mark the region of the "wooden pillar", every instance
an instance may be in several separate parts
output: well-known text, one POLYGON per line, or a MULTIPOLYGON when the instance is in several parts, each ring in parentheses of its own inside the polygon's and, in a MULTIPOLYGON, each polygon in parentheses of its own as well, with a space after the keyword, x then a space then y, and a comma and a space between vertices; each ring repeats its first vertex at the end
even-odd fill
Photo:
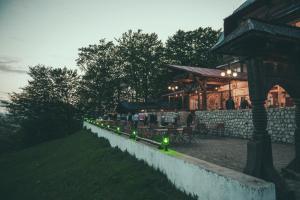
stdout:
POLYGON ((294 100, 296 106, 295 115, 295 119, 296 127, 294 135, 295 139, 295 171, 300 172, 300 98, 294 100))
POLYGON ((266 74, 262 59, 255 58, 257 59, 252 59, 247 62, 248 72, 248 77, 250 98, 252 103, 252 116, 254 129, 253 134, 253 138, 248 142, 247 147, 247 163, 244 171, 245 173, 274 183, 276 187, 277 199, 293 199, 293 193, 289 191, 286 184, 284 180, 274 168, 273 163, 272 149, 271 140, 270 136, 267 131, 267 113, 264 105, 267 95, 265 77, 266 74))
POLYGON ((296 54, 292 57, 292 62, 288 64, 291 69, 291 73, 293 74, 294 78, 293 77, 294 80, 292 84, 293 88, 293 91, 290 91, 295 105, 295 120, 296 128, 294 133, 295 147, 295 157, 287 167, 287 169, 290 169, 298 173, 300 173, 300 94, 299 90, 300 86, 300 79, 299 81, 300 71, 299 67, 300 59, 296 52, 296 54))
POLYGON ((197 93, 198 99, 197 98, 198 102, 198 110, 201 110, 201 107, 200 94, 201 96, 200 91, 201 91, 199 88, 197 93))
POLYGON ((223 109, 224 109, 223 106, 223 92, 220 92, 220 108, 223 109))
POLYGON ((290 169, 296 172, 300 173, 300 98, 295 98, 294 101, 296 107, 295 108, 295 120, 296 128, 294 133, 295 145, 295 157, 287 167, 287 169, 290 169))
POLYGON ((185 102, 184 101, 184 93, 181 94, 182 102, 182 109, 183 111, 185 106, 184 105, 185 102))
POLYGON ((202 90, 202 104, 203 110, 207 110, 207 81, 205 80, 203 81, 202 90))

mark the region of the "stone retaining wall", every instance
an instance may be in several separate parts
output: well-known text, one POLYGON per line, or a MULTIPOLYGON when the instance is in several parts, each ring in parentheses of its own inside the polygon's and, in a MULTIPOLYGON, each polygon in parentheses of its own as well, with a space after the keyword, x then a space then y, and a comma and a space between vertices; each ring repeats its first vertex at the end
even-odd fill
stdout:
MULTIPOLYGON (((213 126, 217 123, 224 123, 226 136, 250 139, 253 133, 252 111, 247 109, 248 110, 227 110, 205 111, 196 111, 196 119, 201 123, 205 123, 208 127, 213 126)), ((289 108, 273 108, 267 109, 268 119, 268 125, 267 129, 271 137, 274 142, 290 143, 294 143, 294 132, 296 127, 295 122, 295 107, 289 108)))

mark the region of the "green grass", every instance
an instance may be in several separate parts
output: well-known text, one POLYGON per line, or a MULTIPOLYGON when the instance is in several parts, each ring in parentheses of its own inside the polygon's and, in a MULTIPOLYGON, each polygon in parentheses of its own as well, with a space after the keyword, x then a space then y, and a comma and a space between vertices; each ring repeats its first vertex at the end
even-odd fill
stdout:
POLYGON ((45 143, 16 152, 4 154, 0 155, 0 199, 7 200, 70 200, 68 199, 77 200, 124 200, 128 199, 132 200, 163 199, 178 200, 182 199, 186 200, 192 198, 177 190, 167 179, 163 174, 149 167, 143 162, 137 160, 133 157, 115 148, 111 148, 107 140, 97 138, 83 131, 82 131, 65 138, 45 143))

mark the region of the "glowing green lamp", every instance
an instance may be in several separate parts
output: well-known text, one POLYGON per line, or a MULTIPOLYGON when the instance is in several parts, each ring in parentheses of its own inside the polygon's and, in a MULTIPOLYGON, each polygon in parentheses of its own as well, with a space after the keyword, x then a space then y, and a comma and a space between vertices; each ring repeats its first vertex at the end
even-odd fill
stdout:
POLYGON ((122 133, 119 131, 122 129, 119 127, 116 128, 116 133, 118 134, 122 133))
POLYGON ((168 147, 170 143, 170 140, 168 136, 166 135, 164 135, 162 139, 161 146, 165 151, 168 151, 168 147))
POLYGON ((133 130, 130 136, 131 139, 137 140, 137 131, 133 130))

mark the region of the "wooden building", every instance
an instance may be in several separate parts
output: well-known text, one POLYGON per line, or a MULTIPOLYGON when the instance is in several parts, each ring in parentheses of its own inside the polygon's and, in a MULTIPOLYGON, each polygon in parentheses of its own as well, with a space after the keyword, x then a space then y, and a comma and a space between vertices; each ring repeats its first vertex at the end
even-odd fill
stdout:
POLYGON ((175 107, 180 110, 204 110, 225 109, 225 103, 231 94, 238 104, 241 97, 248 98, 247 74, 242 72, 237 73, 235 77, 233 76, 222 76, 223 69, 215 69, 195 67, 173 65, 169 65, 170 71, 174 78, 170 83, 168 87, 170 93, 162 95, 167 99, 169 103, 175 107))
MULTIPOLYGON (((170 107, 179 110, 215 110, 226 109, 225 104, 227 100, 231 95, 235 103, 235 108, 238 109, 242 98, 246 99, 251 104, 249 96, 249 92, 247 76, 247 66, 239 61, 234 61, 227 64, 217 66, 216 69, 197 67, 172 65, 168 65, 170 72, 173 76, 173 78, 168 85, 169 93, 163 95, 164 101, 169 102, 170 107), (231 75, 225 74, 229 68, 231 71, 231 75), (232 75, 236 72, 235 76, 232 75)), ((279 85, 275 85, 270 90, 265 105, 267 107, 289 107, 294 105, 293 101, 289 94, 279 85)))

